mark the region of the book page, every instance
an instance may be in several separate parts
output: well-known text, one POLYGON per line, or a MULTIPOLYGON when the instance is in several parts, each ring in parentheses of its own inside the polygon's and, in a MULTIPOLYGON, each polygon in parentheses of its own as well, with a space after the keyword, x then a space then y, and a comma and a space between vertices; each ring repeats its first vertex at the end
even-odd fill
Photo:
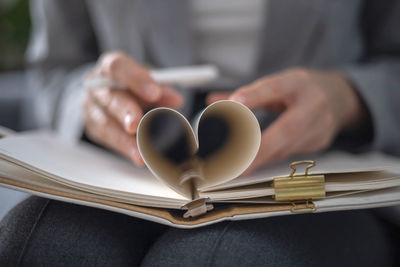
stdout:
POLYGON ((141 120, 137 132, 137 142, 139 151, 146 165, 154 176, 177 192, 192 199, 192 189, 190 183, 182 183, 182 176, 184 171, 184 166, 188 165, 186 168, 191 169, 198 167, 189 165, 189 161, 194 157, 198 149, 198 142, 190 124, 184 116, 175 110, 168 108, 156 108, 146 113, 141 120))
POLYGON ((363 208, 371 208, 400 205, 400 187, 395 187, 391 188, 388 188, 375 191, 370 191, 362 192, 358 194, 351 194, 346 196, 335 198, 329 198, 318 200, 313 201, 318 211, 328 211, 345 210, 349 210, 363 208))
POLYGON ((43 175, 45 177, 54 181, 87 191, 107 195, 131 197, 139 196, 148 199, 168 199, 187 200, 187 198, 177 193, 158 181, 147 169, 137 167, 129 161, 106 152, 102 150, 86 144, 64 141, 50 133, 43 133, 33 132, 7 137, 0 140, 0 158, 16 163, 43 175))
POLYGON ((259 125, 254 115, 248 108, 241 104, 233 101, 217 101, 206 108, 196 117, 193 129, 184 116, 174 110, 167 108, 156 108, 145 114, 138 127, 137 140, 139 150, 147 166, 156 177, 165 182, 176 191, 186 195, 190 192, 192 187, 212 186, 230 181, 238 176, 248 167, 255 157, 260 146, 261 134, 259 125))
POLYGON ((123 203, 146 206, 156 207, 173 208, 178 209, 188 202, 187 200, 165 199, 148 199, 140 197, 139 195, 134 197, 126 197, 118 195, 117 197, 113 197, 113 194, 98 194, 87 191, 83 191, 76 187, 73 187, 54 181, 32 171, 18 165, 6 161, 0 160, 0 186, 18 186, 20 191, 32 190, 39 193, 45 191, 49 191, 60 192, 77 196, 90 197, 96 199, 106 200, 123 203))
POLYGON ((237 177, 247 169, 256 156, 260 146, 261 140, 261 131, 257 120, 251 110, 239 103, 232 101, 217 101, 209 106, 203 111, 194 125, 194 130, 197 136, 199 143, 199 157, 202 165, 201 167, 204 180, 199 180, 197 184, 197 188, 208 187, 213 186, 227 182, 237 177), (210 153, 202 152, 202 148, 206 142, 209 142, 218 136, 218 132, 212 132, 217 128, 218 124, 225 125, 226 131, 226 135, 222 142, 213 144, 214 150, 210 153), (208 133, 207 128, 211 129, 208 133))
MULTIPOLYGON (((353 191, 367 191, 400 186, 400 173, 393 172, 389 171, 375 171, 365 172, 343 173, 333 173, 325 175, 325 193, 353 191)), ((271 180, 270 182, 259 183, 255 184, 214 191, 200 192, 200 196, 209 198, 215 201, 236 199, 237 200, 258 197, 273 196, 275 193, 271 180)))
MULTIPOLYGON (((310 174, 346 173, 373 171, 377 171, 387 169, 391 169, 392 172, 400 172, 400 159, 377 152, 372 152, 361 154, 354 154, 338 151, 329 151, 324 153, 294 157, 283 161, 275 162, 268 164, 251 174, 239 177, 227 183, 218 186, 201 188, 200 190, 204 192, 238 187, 271 181, 276 177, 288 176, 290 174, 291 170, 289 166, 291 162, 302 160, 314 160, 317 165, 310 170, 310 174)), ((303 174, 306 165, 298 166, 296 174, 303 174)))

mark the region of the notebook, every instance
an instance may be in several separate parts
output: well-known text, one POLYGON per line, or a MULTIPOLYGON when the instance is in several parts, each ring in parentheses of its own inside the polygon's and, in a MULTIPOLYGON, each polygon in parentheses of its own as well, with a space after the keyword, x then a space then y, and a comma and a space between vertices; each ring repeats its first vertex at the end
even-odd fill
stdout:
POLYGON ((166 108, 156 108, 146 113, 139 125, 137 135, 138 147, 147 167, 138 167, 126 159, 105 150, 86 143, 63 140, 54 133, 39 131, 16 133, 7 132, 0 140, 0 186, 26 192, 43 197, 112 211, 175 227, 186 228, 199 227, 226 220, 240 220, 261 218, 273 216, 390 206, 400 204, 400 160, 383 154, 373 153, 355 155, 343 152, 333 151, 268 164, 253 174, 241 176, 242 172, 251 164, 260 146, 261 132, 257 121, 252 112, 241 104, 231 101, 219 101, 207 107, 191 124, 177 111, 166 108))

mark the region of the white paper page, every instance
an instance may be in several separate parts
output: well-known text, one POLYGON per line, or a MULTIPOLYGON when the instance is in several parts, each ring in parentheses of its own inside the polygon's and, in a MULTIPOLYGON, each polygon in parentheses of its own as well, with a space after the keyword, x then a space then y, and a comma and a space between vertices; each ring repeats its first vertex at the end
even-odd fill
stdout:
POLYGON ((251 198, 256 198, 260 197, 271 196, 275 194, 274 188, 266 186, 264 188, 248 186, 246 187, 234 188, 220 191, 204 192, 200 192, 199 195, 201 197, 209 198, 213 201, 218 201, 239 200, 243 200, 251 198))
MULTIPOLYGON (((390 170, 393 172, 400 172, 400 158, 390 156, 377 152, 373 152, 362 154, 353 154, 337 151, 332 151, 321 154, 300 156, 283 161, 269 164, 250 175, 239 177, 229 182, 222 185, 203 189, 201 191, 226 189, 241 186, 271 181, 276 177, 285 176, 289 175, 291 171, 289 164, 292 162, 300 160, 315 160, 316 166, 309 170, 309 174, 325 173, 343 173, 382 170, 388 168, 395 168, 390 170)), ((300 174, 304 173, 304 168, 306 164, 298 167, 296 174, 300 174)))
POLYGON ((357 190, 375 190, 385 188, 400 186, 400 174, 394 172, 390 171, 368 172, 347 173, 343 174, 332 174, 326 175, 325 181, 325 190, 328 192, 338 191, 357 190))
MULTIPOLYGON (((222 100, 214 103, 205 108, 201 114, 198 120, 194 125, 194 129, 200 146, 202 141, 199 135, 199 128, 202 122, 208 118, 220 118, 225 122, 229 131, 228 137, 223 146, 210 155, 202 159, 202 169, 204 180, 197 183, 197 189, 223 184, 239 176, 249 166, 256 156, 260 146, 261 140, 261 130, 258 122, 252 111, 245 106, 237 102, 228 100, 222 100)), ((211 135, 206 138, 213 138, 211 135)))
POLYGON ((138 125, 137 136, 137 141, 138 149, 147 167, 157 179, 163 183, 165 183, 175 191, 191 199, 192 190, 190 184, 181 182, 182 174, 182 162, 178 163, 171 160, 164 154, 165 147, 169 147, 170 143, 174 143, 176 139, 182 135, 184 142, 187 146, 187 158, 183 160, 189 160, 190 156, 195 154, 198 148, 198 144, 196 137, 190 124, 184 116, 175 110, 168 108, 155 108, 145 114, 138 125), (162 144, 156 144, 158 140, 153 140, 151 132, 152 125, 156 119, 160 120, 160 117, 164 123, 163 127, 175 127, 171 129, 164 129, 162 133, 162 144))
MULTIPOLYGON (((379 189, 400 186, 400 174, 387 171, 380 171, 378 172, 362 172, 338 174, 329 174, 325 175, 325 190, 327 193, 332 192, 377 190, 379 189)), ((227 189, 223 190, 206 192, 201 192, 199 196, 208 197, 214 200, 221 201, 219 200, 242 199, 267 196, 271 196, 275 194, 275 191, 270 182, 262 183, 227 189)))
POLYGON ((139 196, 125 198, 120 196, 114 197, 110 194, 102 195, 85 191, 59 183, 44 177, 41 175, 10 162, 0 160, 0 186, 8 187, 13 185, 16 182, 22 183, 30 188, 21 187, 19 191, 29 191, 33 190, 39 193, 43 190, 53 190, 64 193, 71 194, 78 196, 89 197, 96 199, 106 200, 123 203, 138 205, 155 207, 174 208, 178 209, 188 201, 184 200, 168 199, 163 198, 162 201, 148 200, 139 196), (10 179, 11 183, 6 180, 10 179))
POLYGON ((400 204, 400 187, 395 187, 393 188, 383 189, 378 191, 364 192, 357 194, 350 195, 338 198, 332 198, 313 201, 318 211, 341 210, 360 208, 370 208, 382 206, 392 206, 400 204))
POLYGON ((155 179, 147 169, 136 167, 131 163, 116 156, 107 153, 94 147, 84 144, 77 144, 70 142, 64 141, 49 133, 42 133, 34 132, 27 134, 23 134, 0 139, 0 157, 7 157, 31 166, 37 171, 46 174, 51 174, 51 177, 68 185, 78 185, 82 188, 93 189, 100 192, 114 191, 127 195, 139 195, 150 198, 157 197, 172 199, 182 200, 186 199, 155 179))
MULTIPOLYGON (((156 108, 146 113, 143 117, 138 127, 137 138, 138 147, 144 161, 147 166, 156 177, 165 182, 176 191, 187 195, 191 191, 190 184, 182 182, 187 173, 192 177, 197 177, 200 179, 195 179, 196 188, 220 184, 233 179, 239 175, 248 167, 255 157, 259 149, 261 138, 261 132, 257 120, 251 111, 243 105, 233 101, 225 100, 213 103, 203 110, 194 122, 194 127, 192 128, 184 116, 172 109, 166 108, 156 108), (183 172, 182 164, 177 164, 167 157, 151 137, 151 126, 157 117, 160 117, 164 115, 164 121, 169 123, 175 127, 180 128, 184 140, 188 147, 188 157, 185 163, 192 163, 192 168, 183 172), (207 118, 213 118, 226 125, 229 130, 228 138, 222 146, 212 153, 206 156, 195 155, 202 144, 199 135, 198 129, 207 118)), ((168 129, 165 129, 165 135, 168 135, 168 129)), ((213 136, 207 136, 207 138, 213 138, 213 136)))

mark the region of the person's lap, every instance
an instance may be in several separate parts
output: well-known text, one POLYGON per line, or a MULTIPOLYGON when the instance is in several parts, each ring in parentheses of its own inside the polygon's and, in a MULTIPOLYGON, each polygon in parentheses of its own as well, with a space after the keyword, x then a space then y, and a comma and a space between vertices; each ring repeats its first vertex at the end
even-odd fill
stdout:
POLYGON ((366 211, 355 211, 351 212, 341 212, 279 217, 245 221, 229 222, 195 230, 189 230, 169 229, 158 239, 147 254, 143 262, 147 266, 160 265, 161 262, 169 262, 174 266, 330 266, 390 266, 393 253, 390 242, 380 224, 366 211))
POLYGON ((245 221, 226 222, 196 229, 186 230, 171 228, 123 215, 101 210, 33 197, 25 201, 12 210, 0 224, 0 265, 59 266, 99 265, 122 266, 142 264, 146 266, 205 266, 292 265, 299 266, 336 265, 391 266, 394 252, 383 225, 368 211, 354 211, 279 217, 245 221))
POLYGON ((123 215, 92 208, 33 197, 21 203, 8 214, 1 223, 0 244, 0 266, 14 266, 18 265, 27 266, 130 266, 138 265, 154 240, 161 234, 165 227, 154 223, 145 223, 141 220, 123 215))

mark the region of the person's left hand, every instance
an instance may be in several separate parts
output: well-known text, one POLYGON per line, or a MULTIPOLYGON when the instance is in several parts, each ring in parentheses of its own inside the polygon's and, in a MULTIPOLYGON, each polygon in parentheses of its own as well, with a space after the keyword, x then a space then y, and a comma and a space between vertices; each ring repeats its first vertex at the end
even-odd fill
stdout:
POLYGON ((313 153, 327 148, 332 142, 335 136, 341 131, 351 130, 361 123, 364 115, 362 102, 353 88, 343 76, 336 72, 326 72, 302 69, 292 69, 265 77, 239 89, 231 95, 224 93, 211 93, 207 99, 208 104, 219 100, 228 98, 242 103, 251 109, 264 108, 273 112, 282 112, 278 119, 263 131, 260 149, 257 156, 245 173, 247 174, 260 166, 273 160, 277 160, 300 154, 313 153))

